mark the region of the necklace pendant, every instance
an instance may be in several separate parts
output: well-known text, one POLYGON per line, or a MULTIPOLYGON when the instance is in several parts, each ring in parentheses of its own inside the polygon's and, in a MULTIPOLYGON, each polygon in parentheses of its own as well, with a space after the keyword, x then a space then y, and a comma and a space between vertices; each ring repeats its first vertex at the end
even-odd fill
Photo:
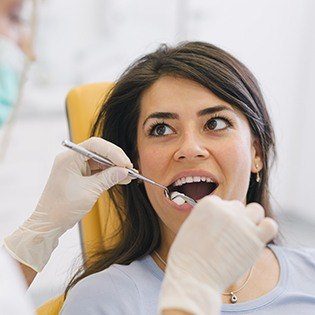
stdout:
POLYGON ((235 304, 238 300, 237 296, 232 292, 229 294, 231 294, 231 298, 230 299, 231 303, 235 304))

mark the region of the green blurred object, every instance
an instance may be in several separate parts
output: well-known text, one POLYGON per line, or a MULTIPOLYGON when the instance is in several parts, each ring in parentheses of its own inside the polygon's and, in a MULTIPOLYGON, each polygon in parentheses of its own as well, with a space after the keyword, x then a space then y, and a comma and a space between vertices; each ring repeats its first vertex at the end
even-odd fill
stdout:
POLYGON ((9 118, 18 97, 23 68, 24 62, 24 55, 20 48, 8 39, 3 36, 0 36, 0 127, 2 127, 9 118))

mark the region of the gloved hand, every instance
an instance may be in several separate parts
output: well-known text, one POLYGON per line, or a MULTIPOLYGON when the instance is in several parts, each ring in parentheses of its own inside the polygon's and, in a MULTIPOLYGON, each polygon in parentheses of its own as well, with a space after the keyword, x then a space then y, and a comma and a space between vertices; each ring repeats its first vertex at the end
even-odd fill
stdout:
POLYGON ((159 304, 159 315, 163 310, 170 309, 182 310, 197 315, 220 314, 222 291, 232 284, 250 268, 259 257, 268 242, 275 237, 278 229, 276 222, 270 218, 265 218, 264 209, 257 203, 251 203, 246 206, 239 201, 226 201, 216 196, 208 196, 199 201, 181 227, 169 251, 166 271, 161 290, 159 304))
POLYGON ((55 160, 50 176, 37 206, 35 210, 29 218, 12 234, 4 239, 4 245, 9 252, 14 258, 38 272, 41 271, 49 259, 52 252, 57 245, 59 237, 66 231, 72 227, 88 213, 102 193, 117 184, 128 184, 131 180, 125 167, 133 168, 132 164, 127 156, 121 148, 103 139, 94 137, 82 143, 82 147, 106 157, 120 167, 110 167, 106 169, 82 155, 69 150, 58 155, 55 160))

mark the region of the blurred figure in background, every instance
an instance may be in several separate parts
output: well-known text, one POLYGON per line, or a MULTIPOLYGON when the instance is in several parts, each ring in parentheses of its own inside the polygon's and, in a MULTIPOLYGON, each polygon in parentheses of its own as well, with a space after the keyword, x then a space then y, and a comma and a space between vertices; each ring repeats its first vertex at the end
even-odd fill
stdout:
MULTIPOLYGON (((18 99, 24 65, 27 59, 34 60, 34 54, 32 48, 32 38, 30 28, 22 19, 23 0, 0 0, 0 129, 9 118, 18 99)), ((0 260, 1 270, 5 270, 0 278, 0 296, 1 314, 32 314, 32 307, 30 302, 24 298, 25 285, 24 280, 19 273, 18 266, 12 260, 10 256, 0 249, 0 260), (18 297, 19 303, 14 303, 14 297, 18 297)))
POLYGON ((24 64, 25 58, 29 58, 30 60, 34 60, 34 55, 32 47, 32 40, 30 28, 22 19, 22 11, 25 0, 1 0, 0 3, 0 128, 6 121, 12 112, 13 107, 18 97, 24 64))

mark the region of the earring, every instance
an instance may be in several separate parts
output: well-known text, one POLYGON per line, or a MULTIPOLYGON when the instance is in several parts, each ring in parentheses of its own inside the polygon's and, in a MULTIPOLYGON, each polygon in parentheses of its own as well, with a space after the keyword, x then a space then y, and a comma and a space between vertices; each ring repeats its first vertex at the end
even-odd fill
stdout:
MULTIPOLYGON (((261 180, 261 178, 259 172, 260 171, 257 171, 256 176, 256 181, 258 184, 261 180)), ((258 170, 258 164, 255 164, 256 169, 258 170)))

